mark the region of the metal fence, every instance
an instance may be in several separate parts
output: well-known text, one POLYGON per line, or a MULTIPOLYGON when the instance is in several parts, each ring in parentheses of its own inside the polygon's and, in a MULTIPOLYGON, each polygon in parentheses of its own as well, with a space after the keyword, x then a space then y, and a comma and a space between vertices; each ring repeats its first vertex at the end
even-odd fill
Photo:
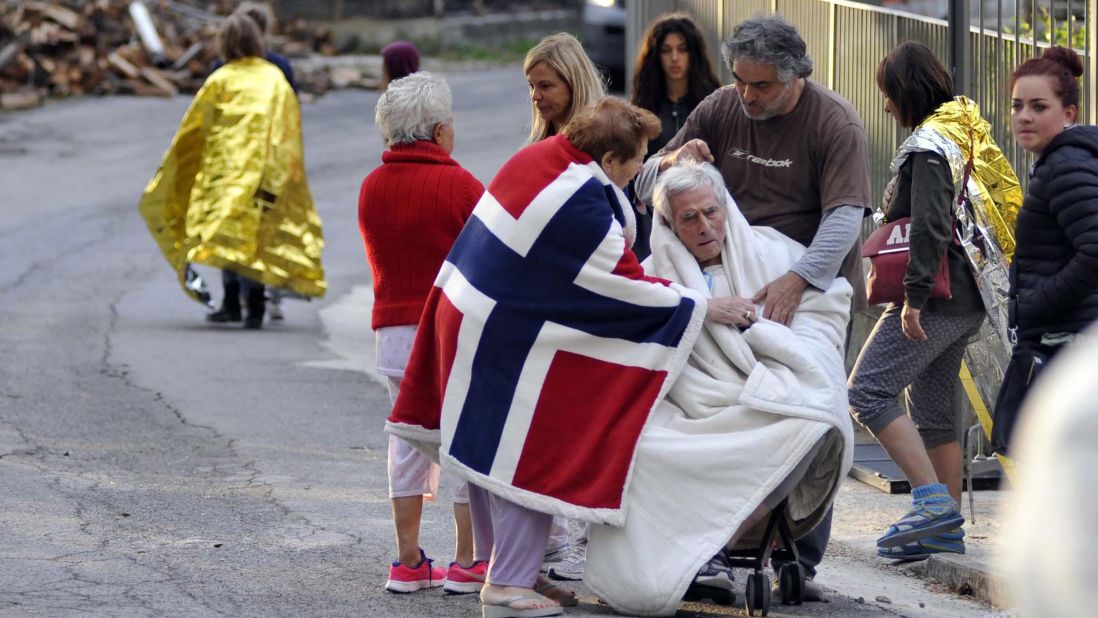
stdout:
MULTIPOLYGON (((299 17, 316 20, 333 21, 356 18, 385 19, 400 19, 451 16, 455 14, 481 14, 485 12, 496 12, 526 10, 538 4, 529 0, 273 0, 272 4, 276 7, 280 17, 299 17)), ((579 10, 583 0, 555 0, 550 3, 541 3, 557 9, 579 10)))
MULTIPOLYGON (((626 30, 627 50, 637 50, 647 24, 663 13, 678 10, 689 11, 706 34, 713 60, 721 69, 722 82, 728 83, 732 76, 720 58, 719 44, 737 23, 758 13, 779 13, 796 26, 807 43, 815 67, 812 78, 846 97, 863 116, 869 139, 874 196, 880 196, 889 177, 888 166, 894 152, 907 134, 883 111, 883 98, 874 81, 877 64, 897 44, 912 39, 928 45, 947 66, 959 67, 958 88, 980 104, 984 116, 991 124, 994 136, 1024 182, 1030 160, 1027 154, 1016 146, 1009 130, 1010 108, 1009 79, 1018 63, 1037 55, 1052 44, 1073 45, 1084 58, 1083 92, 1079 121, 1098 125, 1098 66, 1094 41, 1098 30, 1098 0, 1065 1, 1061 0, 977 0, 971 3, 954 0, 949 6, 972 6, 953 22, 968 30, 960 53, 951 54, 951 38, 960 31, 948 21, 846 0, 627 0, 628 17, 626 30)), ((627 75, 631 76, 634 58, 627 56, 627 75)))

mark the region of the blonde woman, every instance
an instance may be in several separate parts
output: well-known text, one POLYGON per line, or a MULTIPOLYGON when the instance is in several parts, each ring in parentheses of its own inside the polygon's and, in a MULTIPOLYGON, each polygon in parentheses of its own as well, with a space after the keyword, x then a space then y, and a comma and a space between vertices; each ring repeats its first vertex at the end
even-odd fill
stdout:
MULTIPOLYGON (((545 37, 527 53, 524 63, 524 70, 529 86, 531 105, 531 130, 528 140, 529 145, 560 133, 577 112, 606 94, 603 81, 578 40, 570 34, 561 32, 545 37)), ((556 580, 577 580, 582 578, 585 559, 586 534, 573 542, 566 520, 562 518, 555 518, 543 570, 556 580)), ((575 601, 565 600, 571 605, 575 601)))
POLYGON ((527 143, 534 143, 559 133, 568 123, 575 113, 606 94, 604 84, 598 72, 575 37, 566 33, 557 33, 544 38, 526 54, 524 70, 530 90, 531 110, 531 131, 527 143))

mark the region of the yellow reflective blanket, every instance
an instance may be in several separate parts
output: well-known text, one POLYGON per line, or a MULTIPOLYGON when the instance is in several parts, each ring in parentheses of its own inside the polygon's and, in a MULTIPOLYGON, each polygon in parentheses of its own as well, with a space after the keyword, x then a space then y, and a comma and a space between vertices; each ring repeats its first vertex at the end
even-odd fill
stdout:
POLYGON ((193 100, 158 170, 146 188, 139 205, 141 213, 166 259, 176 271, 185 292, 197 300, 197 295, 184 284, 188 263, 197 263, 230 270, 267 285, 291 290, 306 296, 322 296, 327 288, 321 263, 323 243, 321 224, 306 181, 299 106, 295 95, 278 68, 262 59, 248 58, 228 63, 213 73, 193 100))
MULTIPOLYGON (((1023 200, 1023 194, 1013 168, 991 136, 989 123, 981 117, 979 108, 974 102, 962 96, 941 106, 915 129, 928 129, 938 132, 959 147, 959 157, 948 157, 952 167, 963 169, 974 149, 974 166, 970 181, 976 188, 976 194, 970 193, 970 200, 988 226, 998 242, 1005 258, 1009 261, 1012 257, 1015 245, 1014 233, 1017 216, 1023 200)), ((960 178, 962 173, 955 171, 955 178, 960 178)))

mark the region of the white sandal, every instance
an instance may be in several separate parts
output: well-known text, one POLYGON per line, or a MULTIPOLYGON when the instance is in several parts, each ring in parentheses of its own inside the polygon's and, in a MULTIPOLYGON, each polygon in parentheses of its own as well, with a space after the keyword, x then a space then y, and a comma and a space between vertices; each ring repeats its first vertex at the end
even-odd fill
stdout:
POLYGON ((558 604, 553 606, 541 608, 513 608, 514 603, 524 600, 541 600, 552 603, 557 603, 551 599, 535 593, 536 594, 516 595, 508 598, 500 603, 494 604, 482 603, 482 618, 534 618, 548 616, 557 616, 563 614, 563 608, 558 604))

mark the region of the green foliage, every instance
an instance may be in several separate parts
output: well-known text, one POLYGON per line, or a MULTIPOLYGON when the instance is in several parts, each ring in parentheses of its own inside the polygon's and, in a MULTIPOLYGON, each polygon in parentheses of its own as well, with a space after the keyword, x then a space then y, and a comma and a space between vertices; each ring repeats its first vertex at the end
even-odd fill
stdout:
POLYGON ((538 43, 539 39, 530 37, 517 37, 515 38, 501 41, 494 44, 469 44, 448 46, 439 50, 441 57, 453 60, 464 60, 509 63, 522 60, 529 49, 538 43))
MULTIPOLYGON (((1039 6, 1035 20, 1021 22, 1019 36, 1031 38, 1037 43, 1067 46, 1079 50, 1084 49, 1086 42, 1086 24, 1073 15, 1069 15, 1063 19, 1054 19, 1051 13, 1047 7, 1039 6)), ((1014 34, 1013 24, 1008 24, 1004 29, 1007 34, 1014 34)))

